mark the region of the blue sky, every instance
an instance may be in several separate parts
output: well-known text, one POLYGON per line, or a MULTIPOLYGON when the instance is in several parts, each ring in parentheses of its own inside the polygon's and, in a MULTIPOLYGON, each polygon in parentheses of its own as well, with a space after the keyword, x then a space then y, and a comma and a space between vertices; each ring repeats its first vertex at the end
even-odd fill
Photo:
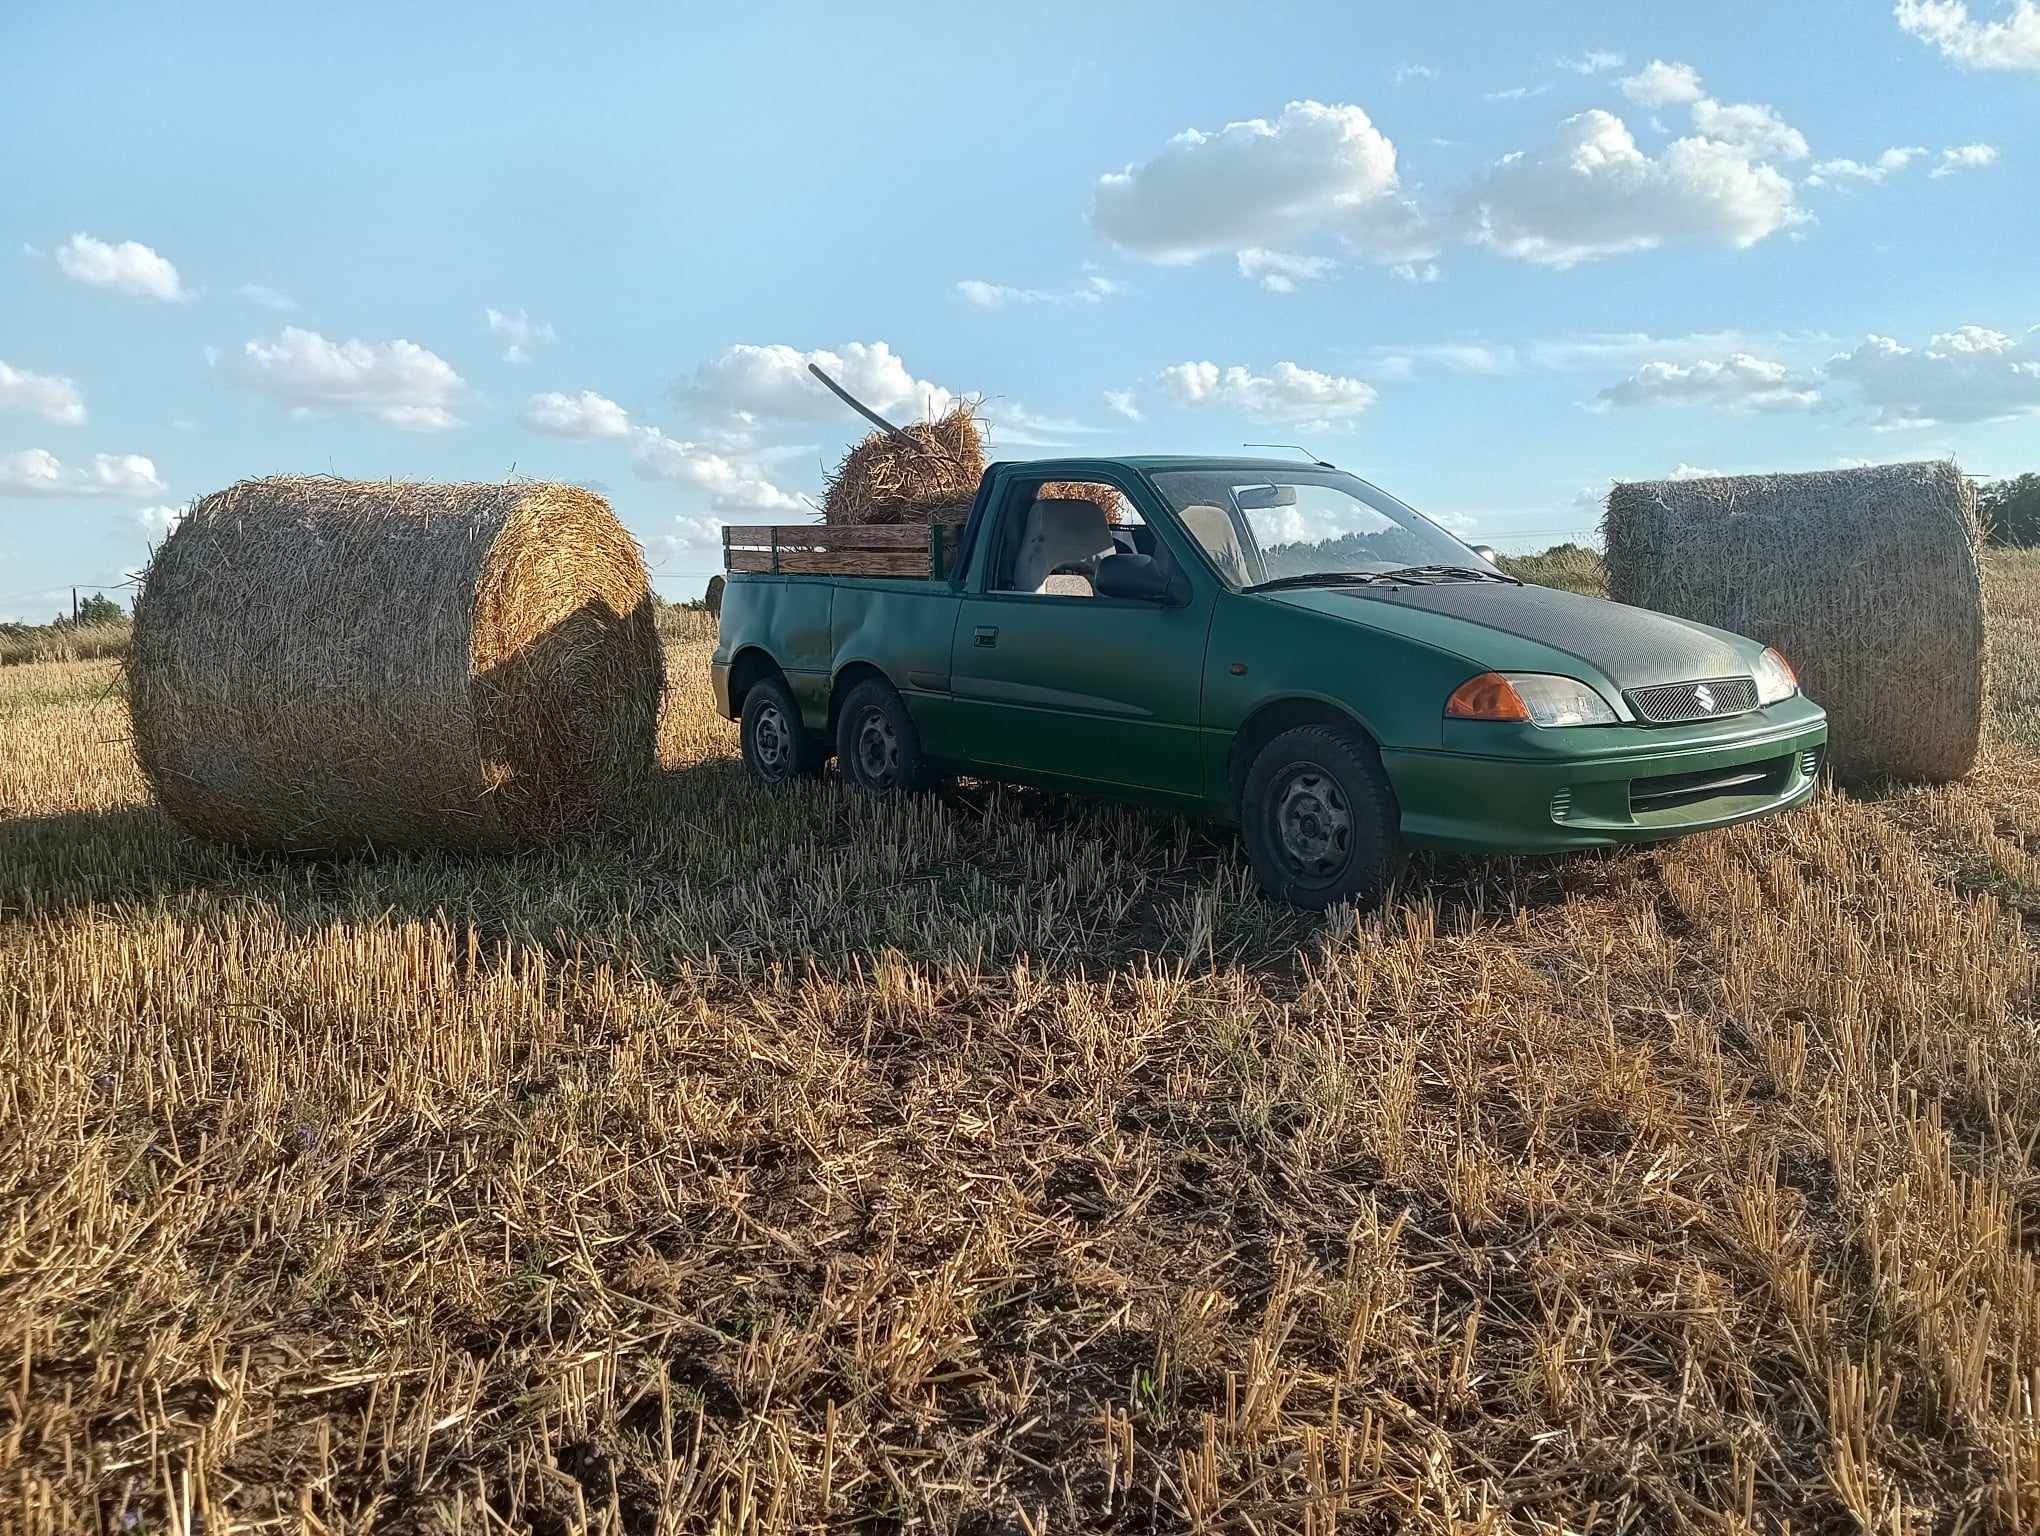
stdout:
POLYGON ((1952 454, 1983 475, 2040 469, 2040 9, 2033 0, 1819 0, 1681 9, 1605 5, 900 7, 589 5, 119 5, 13 0, 0 65, 0 617, 46 617, 69 584, 121 582, 188 502, 245 476, 284 471, 443 479, 558 478, 596 485, 645 544, 667 596, 694 595, 714 566, 717 522, 795 520, 860 425, 801 373, 820 351, 872 402, 907 417, 952 392, 982 394, 995 450, 1011 458, 1063 451, 1229 451, 1244 441, 1297 441, 1504 547, 1531 547, 1592 526, 1608 479, 1796 468, 1952 454))

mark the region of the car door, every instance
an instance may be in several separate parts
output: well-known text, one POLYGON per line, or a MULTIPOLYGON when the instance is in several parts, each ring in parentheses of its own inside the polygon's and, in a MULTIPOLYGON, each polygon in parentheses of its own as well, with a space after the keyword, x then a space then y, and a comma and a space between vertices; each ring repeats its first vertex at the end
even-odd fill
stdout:
MULTIPOLYGON (((1087 579, 1017 570, 1020 527, 1007 520, 1029 518, 1040 484, 1010 485, 988 548, 977 560, 961 604, 950 667, 958 717, 972 760, 1028 777, 1058 778, 1192 796, 1202 793, 1199 728, 1206 639, 1216 592, 1203 575, 1183 583, 1188 600, 1170 603, 1097 595, 1087 579)), ((1094 491, 1121 497, 1116 530, 1100 518, 1106 549, 1142 542, 1174 563, 1176 558, 1158 529, 1145 525, 1127 489, 1098 480, 1094 491)))

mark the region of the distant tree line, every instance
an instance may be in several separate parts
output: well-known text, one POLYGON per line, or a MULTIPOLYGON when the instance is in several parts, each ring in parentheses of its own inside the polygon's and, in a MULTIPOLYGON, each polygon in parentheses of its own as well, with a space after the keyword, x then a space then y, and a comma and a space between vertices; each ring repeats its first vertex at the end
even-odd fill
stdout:
POLYGON ((1978 511, 1989 542, 2005 546, 2028 547, 2040 546, 2040 473, 2029 473, 1978 483, 1978 511))

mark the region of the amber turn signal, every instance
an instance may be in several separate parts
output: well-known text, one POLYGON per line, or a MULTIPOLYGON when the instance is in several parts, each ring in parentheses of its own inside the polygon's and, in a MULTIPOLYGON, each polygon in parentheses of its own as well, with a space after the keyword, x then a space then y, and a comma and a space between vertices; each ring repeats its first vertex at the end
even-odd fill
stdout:
POLYGON ((1475 676, 1458 687, 1447 700, 1445 712, 1449 718, 1528 722, 1532 719, 1530 710, 1511 682, 1499 673, 1489 672, 1475 676))

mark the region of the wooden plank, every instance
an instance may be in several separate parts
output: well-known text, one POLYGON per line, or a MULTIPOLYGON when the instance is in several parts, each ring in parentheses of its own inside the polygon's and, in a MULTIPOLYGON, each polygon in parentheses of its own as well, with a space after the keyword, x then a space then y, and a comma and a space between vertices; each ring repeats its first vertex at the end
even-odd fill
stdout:
MULTIPOLYGON (((926 579, 931 575, 927 549, 901 551, 787 549, 784 545, 776 551, 778 574, 820 574, 892 576, 926 579)), ((727 551, 726 569, 737 572, 774 572, 774 550, 734 548, 727 551)))
POLYGON ((942 528, 945 545, 952 546, 963 524, 946 522, 937 524, 869 525, 726 525, 722 531, 725 548, 778 548, 881 549, 928 549, 933 526, 942 528))

